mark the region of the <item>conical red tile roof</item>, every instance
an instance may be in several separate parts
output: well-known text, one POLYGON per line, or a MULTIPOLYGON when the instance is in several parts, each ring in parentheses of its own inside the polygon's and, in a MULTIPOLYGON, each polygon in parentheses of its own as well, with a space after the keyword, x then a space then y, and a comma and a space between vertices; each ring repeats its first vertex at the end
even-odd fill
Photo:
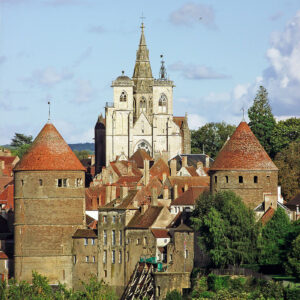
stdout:
POLYGON ((17 164, 14 169, 14 171, 37 170, 86 170, 71 149, 62 137, 53 124, 47 123, 40 132, 34 141, 32 145, 28 151, 17 164))
POLYGON ((210 170, 278 170, 274 163, 272 161, 251 130, 246 122, 241 122, 231 137, 226 143, 220 151, 217 156, 210 170))

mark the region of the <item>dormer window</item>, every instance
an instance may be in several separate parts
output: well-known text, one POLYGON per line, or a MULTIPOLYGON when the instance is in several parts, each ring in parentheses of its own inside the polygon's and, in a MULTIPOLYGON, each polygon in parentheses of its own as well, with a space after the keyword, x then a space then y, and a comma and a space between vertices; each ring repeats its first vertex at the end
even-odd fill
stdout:
POLYGON ((124 91, 123 90, 120 96, 120 102, 126 102, 127 100, 127 93, 124 91))

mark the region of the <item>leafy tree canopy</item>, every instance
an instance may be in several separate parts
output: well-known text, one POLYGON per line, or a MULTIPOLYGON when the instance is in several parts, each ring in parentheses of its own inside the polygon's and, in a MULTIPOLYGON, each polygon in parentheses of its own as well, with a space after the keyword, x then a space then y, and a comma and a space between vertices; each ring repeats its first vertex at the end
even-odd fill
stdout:
POLYGON ((73 151, 79 160, 86 159, 91 155, 91 152, 89 150, 85 150, 77 151, 79 150, 75 150, 73 151))
POLYGON ((226 142, 227 138, 231 136, 236 128, 236 126, 228 124, 224 122, 219 123, 215 123, 211 122, 206 124, 198 129, 191 132, 191 141, 192 153, 202 153, 204 148, 205 153, 209 155, 210 157, 215 158, 217 154, 224 144, 226 142))
POLYGON ((264 148, 269 155, 273 156, 272 152, 271 139, 272 135, 276 122, 271 110, 270 104, 269 103, 267 90, 262 86, 260 86, 254 101, 253 105, 249 108, 248 112, 248 116, 250 120, 249 126, 264 148))
POLYGON ((269 222, 263 227, 261 237, 261 251, 259 259, 261 264, 266 265, 277 265, 282 264, 285 258, 287 250, 285 246, 286 242, 286 238, 292 229, 292 225, 287 215, 282 208, 278 207, 275 213, 269 222))
POLYGON ((23 134, 19 133, 15 133, 15 135, 13 139, 12 138, 10 146, 17 148, 22 146, 26 144, 31 144, 33 140, 33 138, 30 134, 30 136, 27 136, 23 134))
POLYGON ((224 267, 230 264, 237 265, 248 262, 249 263, 254 262, 257 251, 257 238, 259 230, 259 224, 255 222, 254 214, 252 210, 246 207, 239 196, 230 191, 213 194, 207 193, 203 193, 198 200, 193 215, 192 220, 194 229, 199 232, 200 236, 199 240, 199 244, 202 249, 208 252, 211 258, 212 264, 217 267, 224 267))
POLYGON ((286 148, 276 155, 274 162, 279 169, 279 177, 278 175, 279 183, 282 188, 282 193, 285 200, 288 201, 292 199, 296 196, 296 194, 300 192, 300 140, 292 143, 286 148))

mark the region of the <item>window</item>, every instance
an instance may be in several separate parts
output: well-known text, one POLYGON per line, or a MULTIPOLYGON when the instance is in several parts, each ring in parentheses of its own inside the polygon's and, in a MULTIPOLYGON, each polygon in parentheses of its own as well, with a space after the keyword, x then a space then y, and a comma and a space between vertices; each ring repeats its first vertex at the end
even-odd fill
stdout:
POLYGON ((67 179, 63 179, 63 186, 66 187, 67 187, 67 179))
POLYGON ((258 183, 258 177, 256 176, 254 176, 254 183, 258 183))
POLYGON ((228 183, 229 182, 228 177, 229 176, 225 176, 226 183, 228 183))
POLYGON ((112 219, 112 223, 115 224, 116 222, 116 216, 113 216, 112 219))
POLYGON ((57 184, 58 187, 62 187, 62 179, 58 179, 57 184))
POLYGON ((120 229, 119 234, 119 245, 122 245, 122 232, 120 229))
POLYGON ((140 240, 139 237, 136 241, 136 244, 139 245, 140 244, 140 240))
POLYGON ((41 179, 39 179, 39 186, 43 186, 43 180, 41 179))
POLYGON ((115 230, 112 230, 112 245, 115 245, 116 243, 115 230))
POLYGON ((95 238, 92 238, 91 243, 93 245, 95 245, 95 238))
POLYGON ((89 256, 86 256, 85 259, 86 262, 89 262, 89 256))
POLYGON ((103 232, 103 244, 106 245, 107 245, 107 232, 105 229, 103 232))
POLYGON ((147 237, 144 237, 144 245, 147 245, 148 241, 147 243, 147 237))
POLYGON ((122 251, 119 251, 119 264, 123 263, 122 262, 122 251))
POLYGON ((268 174, 267 179, 267 183, 270 183, 270 176, 268 174))
POLYGON ((215 176, 214 179, 215 183, 217 183, 217 176, 215 176))
POLYGON ((124 91, 123 90, 120 96, 120 102, 126 102, 127 98, 127 93, 124 91))
POLYGON ((104 270, 104 277, 107 277, 107 270, 104 270))
POLYGON ((24 186, 24 180, 21 180, 21 186, 24 186))
POLYGON ((115 264, 115 250, 112 250, 112 264, 115 264))
POLYGON ((243 176, 239 176, 239 183, 243 183, 243 176))
POLYGON ((103 216, 103 223, 107 223, 107 216, 103 216))
POLYGON ((95 256, 92 257, 92 262, 95 263, 95 256))
POLYGON ((188 250, 185 250, 184 254, 184 258, 187 259, 188 257, 188 250))
POLYGON ((141 113, 143 110, 145 113, 146 109, 146 101, 145 97, 142 97, 140 101, 140 109, 141 113))
POLYGON ((81 186, 82 184, 82 179, 81 178, 77 178, 76 181, 76 183, 75 183, 77 187, 81 186))
POLYGON ((88 245, 88 239, 86 237, 84 240, 84 244, 85 246, 88 245))
POLYGON ((172 255, 172 254, 170 254, 169 259, 171 262, 173 258, 172 255))
POLYGON ((165 94, 161 94, 160 98, 159 99, 159 112, 166 112, 167 104, 167 98, 165 94))
POLYGON ((59 178, 61 179, 57 179, 57 186, 60 187, 67 187, 68 183, 68 181, 65 177, 64 179, 59 178))
POLYGON ((73 258, 73 263, 76 264, 77 260, 76 255, 74 255, 73 258))
POLYGON ((107 262, 107 252, 108 251, 104 250, 103 255, 103 263, 106 264, 107 262))

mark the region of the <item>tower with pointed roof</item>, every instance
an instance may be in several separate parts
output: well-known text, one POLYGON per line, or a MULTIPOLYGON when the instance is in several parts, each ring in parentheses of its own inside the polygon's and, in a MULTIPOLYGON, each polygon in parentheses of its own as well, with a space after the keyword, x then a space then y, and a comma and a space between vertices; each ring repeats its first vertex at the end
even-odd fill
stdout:
POLYGON ((24 155, 14 169, 15 205, 15 222, 14 226, 15 248, 15 277, 18 281, 25 280, 30 282, 32 278, 32 271, 36 271, 41 274, 48 277, 50 284, 65 283, 68 287, 72 287, 72 270, 73 266, 72 249, 72 236, 78 228, 84 228, 85 222, 85 169, 51 122, 45 125, 36 138, 28 152, 24 155))
POLYGON ((249 207, 254 208, 259 206, 266 211, 270 207, 277 208, 278 169, 259 142, 246 122, 242 121, 233 134, 226 142, 218 154, 213 164, 210 169, 211 183, 211 189, 212 193, 220 191, 231 190, 238 194, 249 207))
MULTIPOLYGON (((140 41, 136 55, 136 59, 132 78, 126 76, 124 72, 112 82, 113 94, 113 103, 106 103, 105 112, 105 143, 96 133, 95 138, 96 149, 105 144, 105 165, 107 165, 123 152, 128 157, 132 156, 135 151, 139 149, 143 149, 154 157, 156 153, 160 153, 167 152, 169 158, 181 153, 190 153, 190 133, 187 122, 187 116, 183 117, 173 117, 173 91, 174 83, 167 76, 164 59, 162 60, 158 80, 153 77, 144 31, 145 27, 142 22, 140 41)), ((100 166, 96 166, 96 170, 101 170, 101 159, 97 159, 97 150, 96 153, 96 160, 100 166)))

